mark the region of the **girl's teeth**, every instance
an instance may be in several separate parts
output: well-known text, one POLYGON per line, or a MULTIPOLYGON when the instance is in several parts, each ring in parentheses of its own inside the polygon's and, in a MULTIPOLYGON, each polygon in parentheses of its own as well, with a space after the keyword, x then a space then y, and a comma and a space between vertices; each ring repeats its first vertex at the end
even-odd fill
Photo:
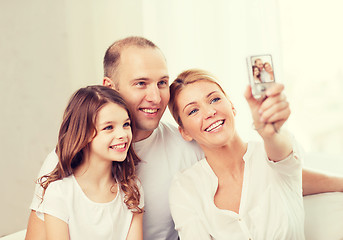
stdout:
POLYGON ((116 145, 112 147, 113 149, 124 148, 125 146, 125 144, 119 144, 121 145, 116 145))

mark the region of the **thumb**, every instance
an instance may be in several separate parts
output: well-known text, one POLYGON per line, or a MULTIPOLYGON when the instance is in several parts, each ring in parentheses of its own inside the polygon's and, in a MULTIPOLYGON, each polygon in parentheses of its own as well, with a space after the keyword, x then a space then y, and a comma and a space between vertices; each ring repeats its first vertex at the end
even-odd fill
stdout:
POLYGON ((252 90, 250 85, 249 84, 246 88, 244 95, 250 107, 252 107, 254 104, 256 100, 253 96, 252 94, 252 90))

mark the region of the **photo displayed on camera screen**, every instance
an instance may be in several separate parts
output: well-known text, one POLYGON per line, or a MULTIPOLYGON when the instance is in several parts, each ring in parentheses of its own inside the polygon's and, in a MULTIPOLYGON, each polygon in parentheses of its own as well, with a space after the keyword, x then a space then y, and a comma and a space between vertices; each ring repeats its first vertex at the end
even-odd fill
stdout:
POLYGON ((274 69, 274 68, 271 55, 255 55, 257 56, 252 56, 250 57, 251 75, 255 84, 262 83, 268 83, 275 82, 274 69))

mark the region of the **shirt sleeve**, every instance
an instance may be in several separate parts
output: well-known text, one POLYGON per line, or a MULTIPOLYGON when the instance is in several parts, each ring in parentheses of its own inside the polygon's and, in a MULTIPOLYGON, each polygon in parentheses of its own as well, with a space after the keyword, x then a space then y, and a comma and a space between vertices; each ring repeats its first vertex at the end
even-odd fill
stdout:
MULTIPOLYGON (((42 166, 38 175, 37 179, 51 172, 56 166, 58 162, 58 157, 55 152, 55 148, 46 158, 42 166)), ((42 195, 43 189, 40 185, 39 183, 36 183, 34 194, 30 207, 30 209, 34 210, 35 211, 37 210, 42 200, 42 195)))
POLYGON ((68 224, 68 221, 69 217, 65 194, 62 187, 63 187, 63 182, 62 180, 58 180, 49 184, 48 188, 46 190, 42 203, 41 203, 36 211, 37 215, 40 219, 44 220, 44 214, 48 214, 52 216, 56 217, 60 219, 68 224))
POLYGON ((192 202, 186 191, 182 188, 182 184, 178 181, 174 179, 169 192, 169 199, 171 214, 175 224, 175 228, 178 232, 179 236, 181 240, 191 240, 195 239, 200 240, 210 240, 212 239, 209 233, 207 232, 206 227, 198 215, 196 210, 193 206, 192 202))
POLYGON ((275 170, 279 172, 281 174, 287 176, 295 176, 299 175, 299 171, 301 173, 303 162, 304 151, 303 150, 298 142, 293 137, 292 140, 292 153, 284 159, 280 161, 276 162, 275 162, 268 160, 268 164, 275 170))
POLYGON ((144 191, 141 183, 138 179, 137 184, 139 190, 140 196, 140 200, 138 208, 139 206, 139 208, 143 208, 145 204, 144 203, 144 191))

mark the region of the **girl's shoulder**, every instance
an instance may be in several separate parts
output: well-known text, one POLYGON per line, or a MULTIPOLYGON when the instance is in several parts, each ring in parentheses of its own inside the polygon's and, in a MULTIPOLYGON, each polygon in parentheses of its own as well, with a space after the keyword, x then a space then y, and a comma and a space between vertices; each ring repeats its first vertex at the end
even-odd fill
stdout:
POLYGON ((75 184, 74 182, 73 175, 72 175, 59 180, 57 180, 55 181, 50 183, 46 190, 46 194, 52 192, 63 194, 67 194, 68 193, 73 192, 74 184, 75 184))

